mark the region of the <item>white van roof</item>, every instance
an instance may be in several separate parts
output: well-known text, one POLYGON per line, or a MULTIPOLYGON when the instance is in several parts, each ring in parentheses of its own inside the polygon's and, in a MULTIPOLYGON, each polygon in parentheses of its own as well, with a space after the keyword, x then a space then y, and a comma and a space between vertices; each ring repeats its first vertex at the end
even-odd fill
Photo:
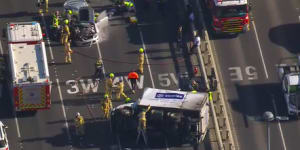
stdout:
POLYGON ((12 22, 8 24, 7 23, 8 34, 8 41, 9 43, 24 42, 29 42, 40 41, 43 39, 42 35, 42 31, 39 23, 38 23, 34 21, 32 22, 12 22))
POLYGON ((138 105, 142 106, 146 106, 150 105, 154 107, 169 108, 180 109, 198 111, 203 107, 203 105, 207 100, 207 93, 196 93, 180 91, 166 90, 162 89, 146 88, 141 99, 138 103, 138 105))

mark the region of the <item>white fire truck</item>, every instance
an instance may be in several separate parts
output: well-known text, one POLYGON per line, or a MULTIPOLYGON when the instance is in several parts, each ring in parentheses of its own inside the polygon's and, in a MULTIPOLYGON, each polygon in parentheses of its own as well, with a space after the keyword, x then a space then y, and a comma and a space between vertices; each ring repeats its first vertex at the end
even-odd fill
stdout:
POLYGON ((10 82, 12 95, 16 111, 26 111, 31 110, 46 109, 50 108, 51 101, 50 100, 51 82, 50 82, 47 59, 46 54, 41 27, 38 22, 12 22, 7 24, 7 32, 9 53, 10 61, 11 83, 10 82))

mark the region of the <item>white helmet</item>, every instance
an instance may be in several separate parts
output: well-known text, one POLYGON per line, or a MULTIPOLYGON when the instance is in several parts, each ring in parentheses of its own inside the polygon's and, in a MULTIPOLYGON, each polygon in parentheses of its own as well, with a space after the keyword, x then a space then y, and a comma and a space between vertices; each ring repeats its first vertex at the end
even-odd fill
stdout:
POLYGON ((80 113, 78 111, 76 114, 76 117, 80 116, 80 113))

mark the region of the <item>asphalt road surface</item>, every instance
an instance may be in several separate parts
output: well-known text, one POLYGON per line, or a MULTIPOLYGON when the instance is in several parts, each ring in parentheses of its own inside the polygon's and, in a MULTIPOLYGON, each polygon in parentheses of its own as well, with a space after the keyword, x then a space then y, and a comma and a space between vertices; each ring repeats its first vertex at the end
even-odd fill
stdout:
MULTIPOLYGON (((275 114, 281 116, 287 116, 286 107, 281 90, 280 82, 275 65, 281 63, 284 58, 293 57, 298 53, 300 49, 298 40, 300 31, 299 16, 300 14, 299 9, 300 5, 299 1, 294 0, 282 1, 277 0, 273 1, 265 1, 253 0, 252 3, 253 7, 252 12, 253 20, 250 24, 250 31, 237 37, 230 36, 218 37, 212 36, 212 42, 215 49, 227 97, 234 129, 236 133, 235 137, 238 142, 239 149, 244 150, 263 149, 267 149, 267 131, 266 124, 261 117, 265 111, 271 111, 275 114)), ((271 130, 270 137, 271 150, 292 150, 299 149, 299 143, 297 139, 300 135, 299 121, 293 120, 288 121, 272 122, 270 126, 271 130)))
MULTIPOLYGON (((178 18, 184 18, 184 13, 181 9, 184 3, 179 0, 169 1, 166 8, 165 17, 158 11, 154 3, 146 10, 141 2, 137 4, 138 17, 141 24, 137 27, 130 26, 122 16, 117 15, 99 25, 101 32, 101 42, 90 47, 73 47, 72 64, 64 64, 64 50, 61 44, 52 40, 46 40, 47 55, 49 64, 50 76, 53 83, 51 96, 52 102, 51 109, 40 111, 33 113, 29 112, 25 113, 14 113, 12 107, 11 99, 6 84, 0 103, 0 119, 9 126, 8 135, 10 149, 19 150, 37 149, 48 150, 91 149, 122 149, 134 146, 127 143, 129 141, 122 138, 118 138, 110 133, 109 122, 102 119, 102 113, 100 110, 100 100, 102 100, 104 90, 103 83, 94 78, 94 64, 99 56, 103 59, 106 73, 115 73, 115 81, 123 77, 125 80, 126 92, 133 100, 137 100, 142 94, 143 88, 147 87, 151 87, 167 89, 178 89, 179 80, 178 75, 182 73, 189 72, 190 63, 185 54, 185 51, 175 51, 175 35, 178 18), (138 51, 141 47, 145 48, 147 61, 144 74, 140 76, 138 84, 139 91, 134 95, 128 93, 129 85, 126 79, 128 72, 137 69, 138 51), (74 126, 73 122, 76 112, 80 112, 84 117, 86 121, 86 135, 83 141, 78 140, 74 134, 74 126)), ((43 24, 43 19, 45 19, 44 27, 49 28, 49 15, 39 19, 35 5, 35 1, 22 1, 13 0, 9 1, 1 1, 0 10, 0 23, 1 29, 4 29, 7 22, 40 20, 43 24)), ((171 141, 163 137, 155 138, 149 137, 149 141, 151 149, 194 149, 190 146, 182 147, 175 147, 171 141)), ((110 7, 110 1, 100 1, 90 0, 92 7, 97 11, 101 11, 110 7)), ((49 7, 49 11, 62 10, 63 2, 58 0, 50 0, 49 7)), ((1 53, 7 57, 7 45, 5 37, 1 37, 1 53)), ((205 144, 201 144, 197 149, 202 150, 209 149, 209 145, 205 144)), ((116 106, 124 102, 113 101, 113 105, 116 106)))

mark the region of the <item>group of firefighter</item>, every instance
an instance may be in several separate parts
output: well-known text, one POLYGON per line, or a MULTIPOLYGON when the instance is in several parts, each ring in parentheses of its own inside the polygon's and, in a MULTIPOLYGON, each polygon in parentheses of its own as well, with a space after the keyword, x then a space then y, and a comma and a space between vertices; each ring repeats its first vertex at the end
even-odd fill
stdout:
MULTIPOLYGON (((113 82, 115 77, 114 73, 110 73, 108 77, 105 76, 103 63, 100 57, 95 64, 95 77, 100 79, 100 81, 105 80, 105 90, 104 99, 101 103, 101 109, 103 112, 103 119, 110 119, 110 113, 113 108, 112 101, 112 95, 114 90, 116 100, 121 100, 121 96, 125 101, 125 103, 129 103, 132 99, 126 95, 124 91, 124 82, 122 78, 119 78, 119 80, 114 86, 113 82)), ((52 17, 52 27, 55 32, 60 32, 60 41, 63 46, 64 44, 65 56, 65 63, 71 63, 72 61, 71 55, 73 52, 70 45, 71 39, 71 34, 69 25, 72 23, 72 18, 73 14, 72 10, 67 10, 62 16, 57 10, 52 17)), ((144 73, 144 49, 140 48, 138 51, 138 71, 136 72, 132 70, 128 75, 128 79, 131 84, 131 92, 134 94, 137 87, 137 82, 139 75, 144 73)), ((142 135, 144 139, 145 144, 147 144, 146 133, 146 114, 151 108, 150 104, 147 108, 142 110, 138 115, 139 119, 138 126, 138 135, 136 141, 137 144, 141 135, 142 135)), ((83 116, 78 112, 77 112, 74 120, 76 129, 76 133, 81 139, 84 135, 84 126, 85 122, 83 116)), ((126 9, 126 11, 135 13, 135 8, 134 3, 130 0, 116 0, 115 5, 126 9)), ((48 0, 39 0, 38 6, 40 7, 39 13, 48 13, 48 0)), ((138 22, 135 16, 129 16, 129 22, 135 24, 138 22)), ((193 90, 198 89, 199 84, 192 80, 191 85, 193 90)), ((95 22, 98 15, 96 13, 95 22)), ((210 97, 211 99, 211 93, 209 93, 210 97)))

